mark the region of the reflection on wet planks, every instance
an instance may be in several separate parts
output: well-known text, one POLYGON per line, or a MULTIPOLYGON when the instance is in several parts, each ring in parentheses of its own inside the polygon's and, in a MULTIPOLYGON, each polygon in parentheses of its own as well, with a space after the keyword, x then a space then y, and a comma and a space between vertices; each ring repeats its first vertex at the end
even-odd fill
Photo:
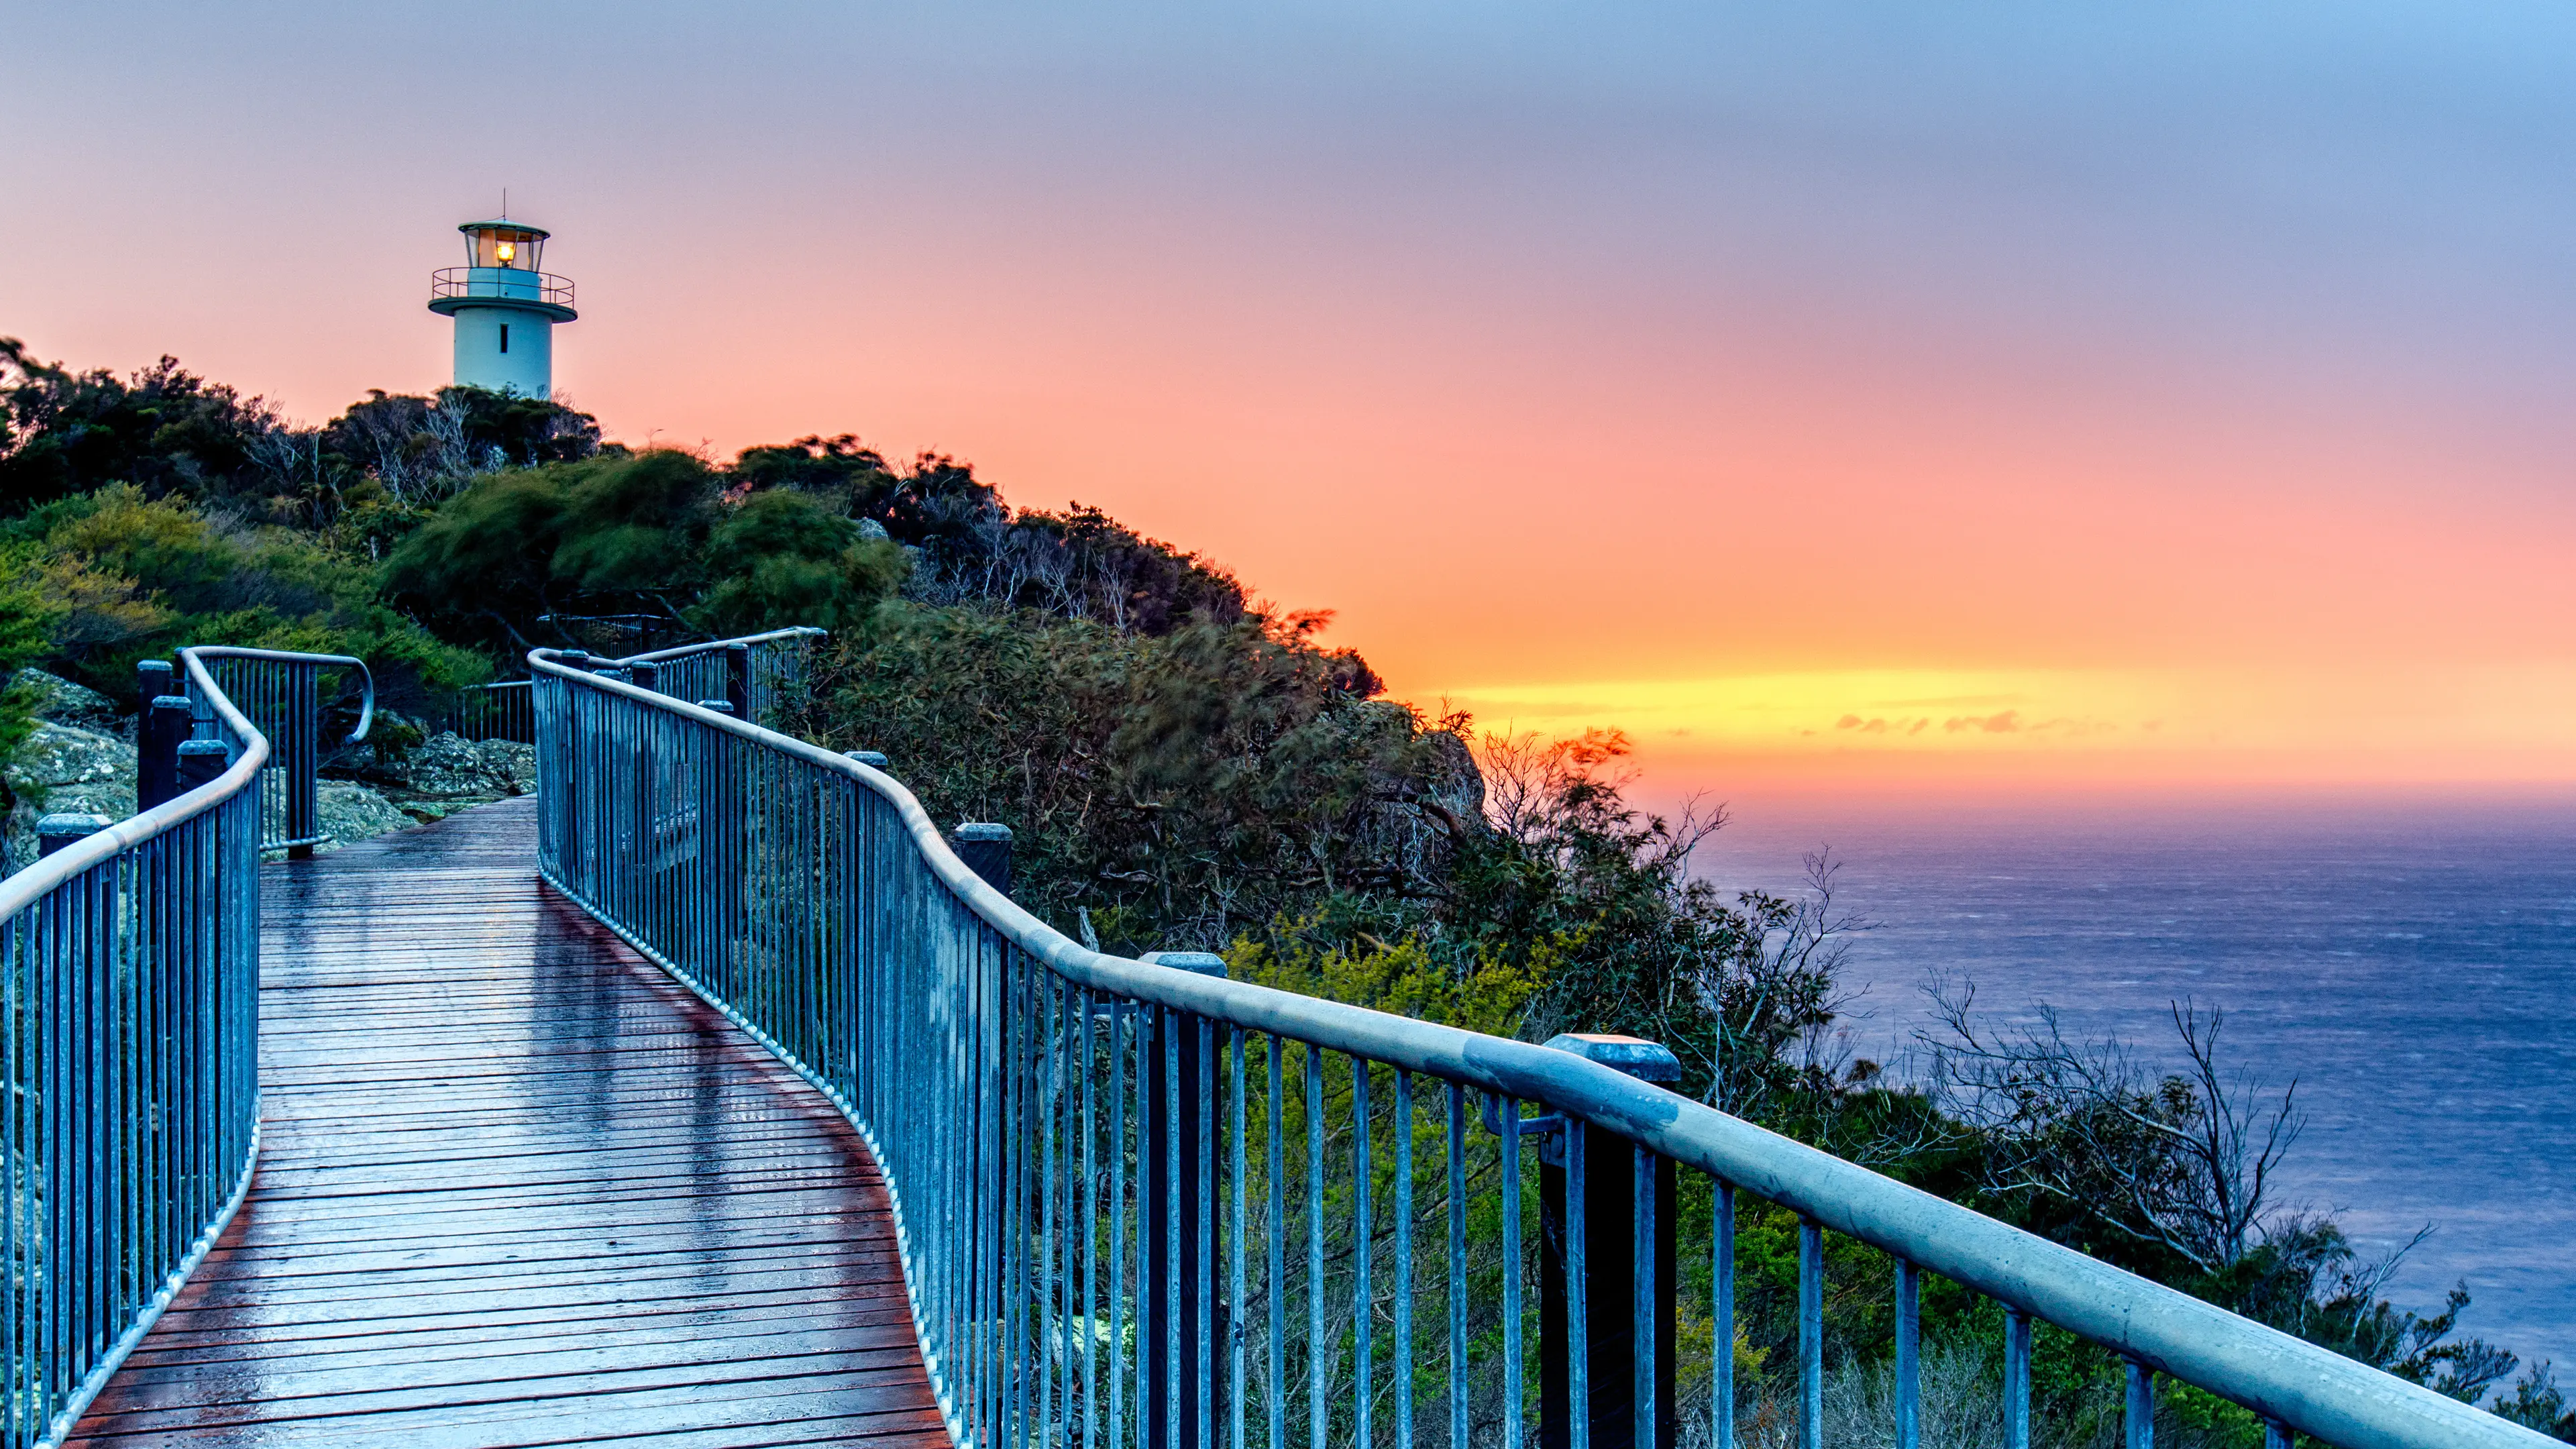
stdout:
POLYGON ((263 1015, 264 1148, 252 1193, 222 1242, 82 1421, 71 1442, 103 1449, 319 1444, 438 1449, 629 1441, 642 1449, 844 1442, 947 1445, 912 1334, 881 1183, 856 1136, 820 1096, 739 1032, 535 881, 533 801, 470 810, 435 826, 269 870, 263 1015))

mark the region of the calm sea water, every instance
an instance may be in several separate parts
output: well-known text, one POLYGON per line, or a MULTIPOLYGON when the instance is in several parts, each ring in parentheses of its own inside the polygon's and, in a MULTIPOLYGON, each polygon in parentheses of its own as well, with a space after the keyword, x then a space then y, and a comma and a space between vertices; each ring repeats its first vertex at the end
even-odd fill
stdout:
POLYGON ((2462 1327, 2524 1355, 2576 1368, 2576 802, 2072 803, 2005 808, 1754 799, 1701 857, 1702 872, 1726 884, 1794 885, 1802 852, 1827 844, 1846 862, 1839 898, 1882 924, 1855 949, 1851 979, 1864 988, 1849 1044, 1858 1055, 1891 1059, 1929 1015, 1922 985, 1935 975, 1974 979, 1981 1012, 2025 1019, 2033 1002, 2052 1003, 2075 1030, 2116 1033, 2151 1058, 2172 1054, 2168 1003, 2183 997, 2225 1009, 2228 1054, 2278 1083, 2296 1078, 2309 1123, 2287 1164, 2291 1199, 2333 1211, 2360 1242, 2384 1251, 2429 1222, 2436 1232, 2408 1257, 2391 1290, 2403 1305, 2432 1311, 2455 1281, 2475 1296, 2462 1327))

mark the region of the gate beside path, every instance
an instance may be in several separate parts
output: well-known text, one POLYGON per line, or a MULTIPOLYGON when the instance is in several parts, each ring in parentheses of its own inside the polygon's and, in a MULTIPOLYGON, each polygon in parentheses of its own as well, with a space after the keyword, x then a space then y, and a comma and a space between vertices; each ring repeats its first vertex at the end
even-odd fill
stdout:
POLYGON ((533 799, 466 812, 429 828, 263 869, 260 1165, 247 1199, 211 1252, 83 1417, 69 1442, 99 1448, 370 1443, 425 1449, 628 1442, 657 1449, 837 1442, 948 1445, 915 1342, 881 1179, 857 1136, 832 1105, 767 1050, 536 881, 533 799))

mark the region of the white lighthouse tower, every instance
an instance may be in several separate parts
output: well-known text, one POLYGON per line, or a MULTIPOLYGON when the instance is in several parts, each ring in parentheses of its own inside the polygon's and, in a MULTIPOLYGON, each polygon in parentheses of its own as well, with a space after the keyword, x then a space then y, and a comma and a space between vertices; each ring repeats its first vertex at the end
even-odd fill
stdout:
POLYGON ((552 375, 551 326, 576 319, 571 282, 539 269, 547 231, 504 219, 466 223, 459 228, 466 238, 468 266, 435 271, 429 310, 455 319, 453 384, 507 392, 538 399, 550 398, 552 375))

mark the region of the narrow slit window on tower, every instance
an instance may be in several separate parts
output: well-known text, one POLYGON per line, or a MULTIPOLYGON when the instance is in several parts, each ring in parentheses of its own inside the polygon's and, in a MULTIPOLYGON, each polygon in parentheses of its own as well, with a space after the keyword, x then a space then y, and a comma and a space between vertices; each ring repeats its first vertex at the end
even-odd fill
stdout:
POLYGON ((506 354, 509 349, 509 324, 499 324, 499 352, 506 354))

